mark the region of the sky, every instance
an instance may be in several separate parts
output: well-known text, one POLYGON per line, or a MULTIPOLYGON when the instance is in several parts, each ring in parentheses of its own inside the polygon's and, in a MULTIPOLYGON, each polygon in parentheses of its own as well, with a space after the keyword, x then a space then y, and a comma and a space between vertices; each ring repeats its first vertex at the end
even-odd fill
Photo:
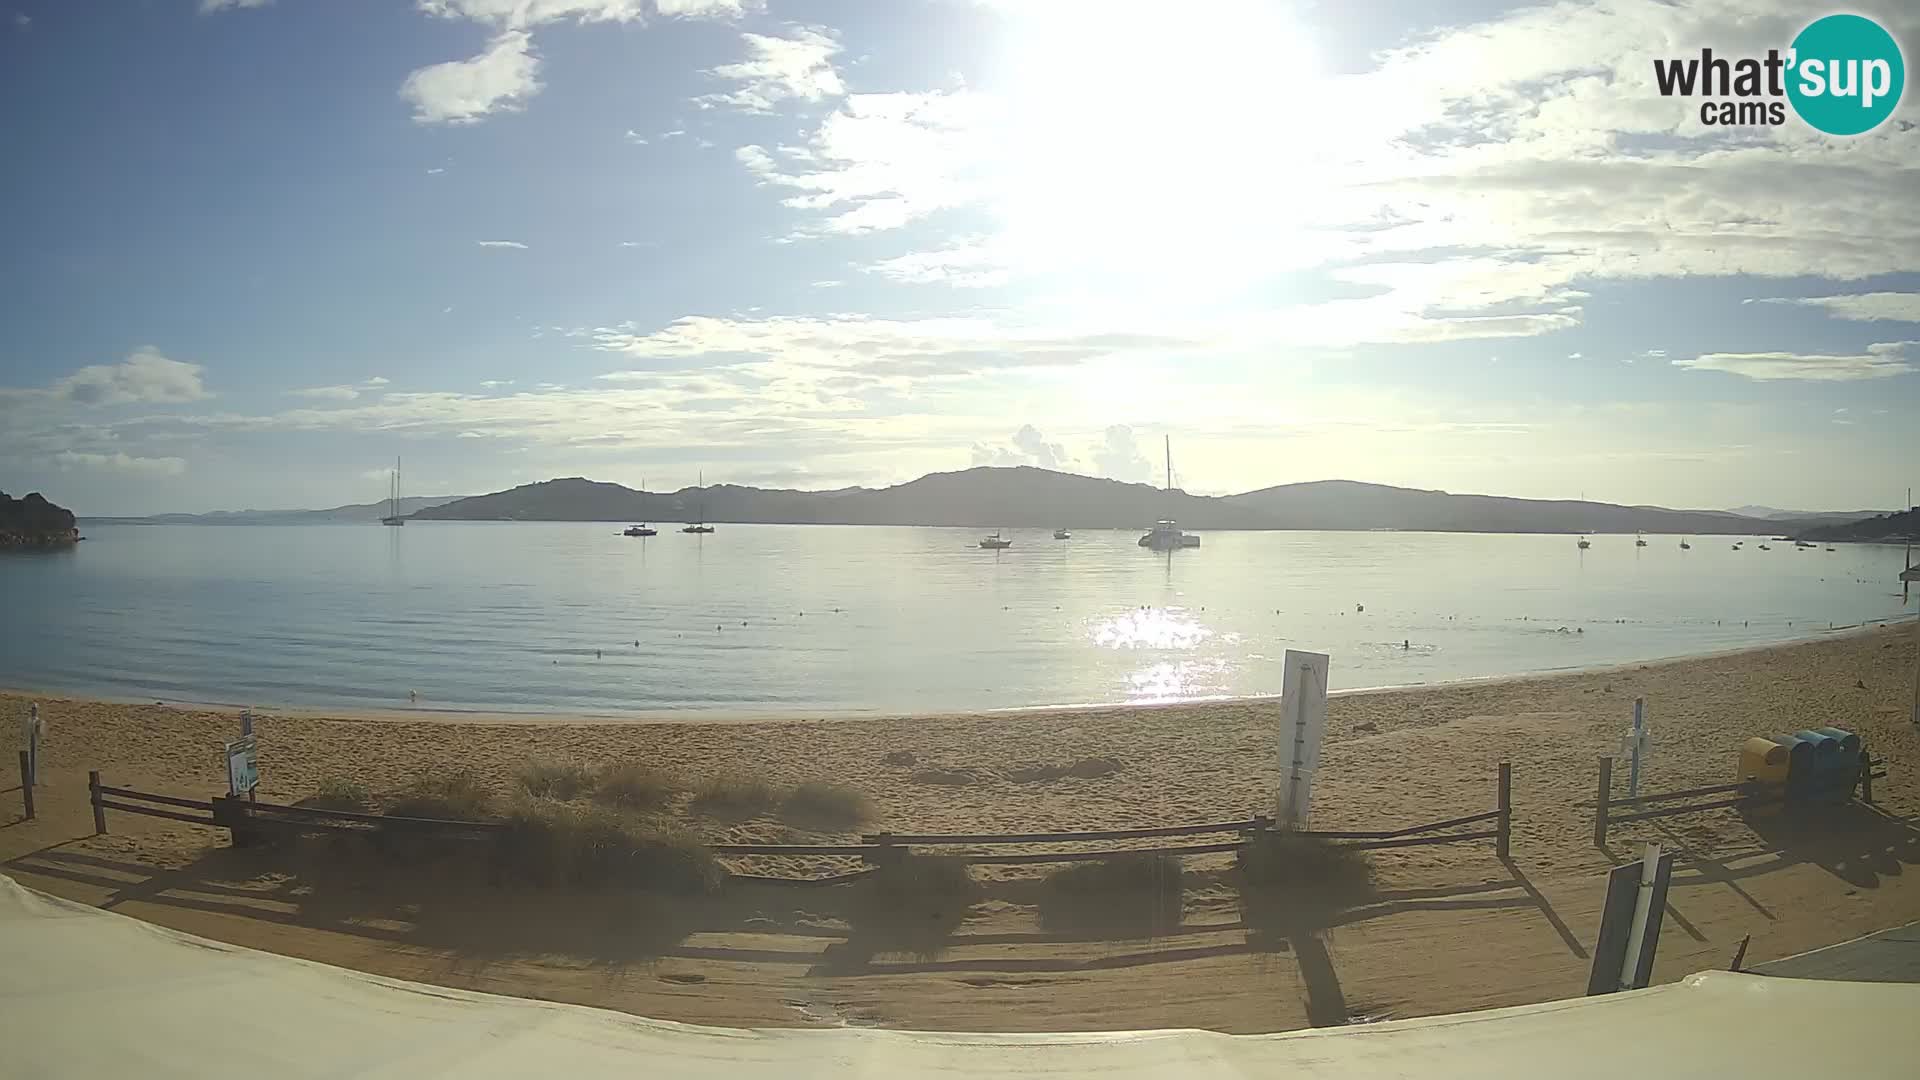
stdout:
MULTIPOLYGON (((470 494, 575 474, 665 491, 705 481, 808 489, 895 483, 932 471, 1014 463, 1162 483, 1161 438, 1172 436, 1178 485, 1209 495, 1326 477, 1507 495, 1701 507, 1867 508, 1898 505, 1920 459, 1920 90, 1866 135, 1829 137, 1789 115, 1783 126, 1705 127, 1695 101, 1658 95, 1652 61, 1694 54, 1764 55, 1829 8, 1774 0, 1260 2, 1101 0, 0 0, 0 489, 41 492, 85 515, 325 506, 381 499, 396 456, 409 494, 470 494)), ((1877 18, 1915 57, 1920 6, 1862 0, 1848 9, 1877 18)))

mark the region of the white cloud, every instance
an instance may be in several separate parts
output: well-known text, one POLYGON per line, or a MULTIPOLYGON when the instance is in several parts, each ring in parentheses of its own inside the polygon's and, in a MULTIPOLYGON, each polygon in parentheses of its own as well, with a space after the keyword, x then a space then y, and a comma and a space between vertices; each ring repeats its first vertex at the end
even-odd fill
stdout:
POLYGON ((385 377, 374 376, 358 384, 339 384, 296 389, 287 391, 287 395, 320 400, 349 401, 358 399, 362 393, 379 392, 390 383, 385 377))
POLYGON ((529 246, 524 243, 506 240, 479 240, 475 242, 479 247, 488 248, 511 249, 525 250, 529 246))
POLYGON ((442 174, 447 170, 443 167, 436 167, 425 170, 427 175, 437 175, 442 174))
POLYGON ((1042 433, 1031 424, 1025 424, 1013 434, 1008 445, 992 445, 976 441, 971 448, 973 463, 977 465, 1007 466, 1030 465, 1052 470, 1067 470, 1073 467, 1074 459, 1063 444, 1048 441, 1042 433))
POLYGON ((1090 454, 1093 465, 1098 474, 1117 480, 1140 482, 1147 480, 1152 473, 1152 464, 1141 450, 1131 427, 1124 425, 1112 425, 1105 430, 1102 441, 1090 454))
POLYGON ((252 9, 264 7, 270 4, 273 0, 200 0, 198 10, 202 14, 208 14, 230 9, 252 9))
POLYGON ((703 107, 724 106, 757 113, 770 113, 777 104, 790 100, 813 102, 844 95, 845 89, 830 60, 841 48, 830 32, 813 28, 794 28, 790 38, 748 33, 741 35, 750 56, 747 60, 710 69, 706 74, 739 84, 733 91, 704 95, 694 100, 703 107))
POLYGON ((629 127, 624 133, 623 140, 630 144, 639 145, 648 145, 649 140, 629 127))
POLYGON ((662 16, 682 18, 727 18, 740 16, 749 8, 758 8, 761 0, 655 0, 656 11, 662 16))
POLYGON ((60 468, 102 469, 153 475, 180 475, 186 471, 186 461, 178 457, 138 457, 119 452, 108 454, 67 450, 53 454, 53 461, 60 468))
POLYGON ((1675 366, 1695 370, 1715 371, 1738 375, 1758 381, 1853 381, 1894 377, 1918 371, 1905 357, 1920 342, 1904 341, 1871 344, 1863 355, 1825 355, 1778 352, 1738 354, 1718 353, 1672 360, 1675 366))
POLYGON ((490 380, 484 380, 478 385, 488 389, 494 389, 502 387, 511 386, 515 384, 515 380, 503 380, 494 379, 490 380))
POLYGON ((14 13, 11 18, 12 23, 18 28, 24 30, 30 29, 33 21, 30 15, 23 13, 14 13))
POLYGON ((1822 309, 1831 317, 1854 321, 1887 321, 1920 322, 1920 293, 1888 292, 1796 298, 1761 298, 1756 302, 1814 307, 1822 309))
POLYGON ((55 399, 86 406, 118 405, 137 402, 154 403, 184 403, 208 397, 201 380, 202 366, 169 359, 152 346, 143 346, 119 364, 87 366, 54 383, 48 392, 55 399))
POLYGON ((369 388, 377 388, 389 385, 390 380, 384 377, 379 376, 375 376, 365 380, 363 385, 369 388))
POLYGON ((468 60, 443 62, 410 72, 400 90, 401 97, 414 105, 414 120, 419 123, 472 124, 495 112, 520 110, 528 99, 543 89, 538 77, 541 61, 533 52, 530 34, 519 30, 508 30, 494 37, 480 54, 468 60))
POLYGON ((521 29, 556 20, 573 19, 579 22, 628 21, 641 19, 645 13, 642 0, 418 0, 417 6, 424 13, 445 18, 463 18, 492 23, 512 29, 521 29))

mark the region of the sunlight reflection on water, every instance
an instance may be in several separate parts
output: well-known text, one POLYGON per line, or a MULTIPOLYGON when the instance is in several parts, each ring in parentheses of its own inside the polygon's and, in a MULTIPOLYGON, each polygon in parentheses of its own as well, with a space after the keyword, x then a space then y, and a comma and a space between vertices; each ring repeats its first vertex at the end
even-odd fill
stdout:
POLYGON ((1193 649, 1211 638, 1215 632, 1194 619, 1190 613, 1178 608, 1143 608, 1091 623, 1088 634, 1095 644, 1110 648, 1193 649))
POLYGON ((1196 659, 1152 664, 1128 674, 1128 699, 1140 703, 1166 702, 1224 695, 1227 691, 1231 666, 1227 661, 1215 659, 1196 659))

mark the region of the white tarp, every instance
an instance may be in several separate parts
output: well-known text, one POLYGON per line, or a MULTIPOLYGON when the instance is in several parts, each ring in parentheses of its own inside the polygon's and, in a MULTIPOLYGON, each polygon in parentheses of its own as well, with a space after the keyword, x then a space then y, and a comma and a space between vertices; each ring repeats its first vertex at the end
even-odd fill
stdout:
POLYGON ((495 996, 394 980, 213 942, 27 890, 0 875, 0 1076, 296 1080, 300 1078, 597 1077, 806 1078, 960 1076, 1079 1078, 1401 1077, 1444 1078, 1553 1077, 1910 1077, 1920 1056, 1920 986, 1826 982, 1723 973, 1698 974, 1678 984, 1593 998, 1341 1029, 1249 1037, 1185 1030, 1046 1035, 952 1034, 856 1029, 804 1030, 714 1028, 655 1021, 592 1008, 495 996))

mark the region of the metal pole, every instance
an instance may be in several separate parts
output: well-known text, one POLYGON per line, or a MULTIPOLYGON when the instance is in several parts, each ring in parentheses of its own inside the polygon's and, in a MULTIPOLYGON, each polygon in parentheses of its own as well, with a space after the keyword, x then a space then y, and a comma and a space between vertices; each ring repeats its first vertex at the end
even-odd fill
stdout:
POLYGON ((32 820, 36 817, 32 782, 29 752, 23 748, 18 755, 25 820, 32 820))
POLYGON ((1641 765, 1641 752, 1644 723, 1644 698, 1636 698, 1634 704, 1633 739, 1630 768, 1629 789, 1629 797, 1637 800, 1641 765))
POLYGON ((1920 728, 1920 619, 1915 619, 1915 669, 1913 695, 1910 718, 1913 725, 1920 728))
POLYGON ((1637 984, 1637 965, 1652 910, 1652 901, 1659 868, 1661 849, 1658 843, 1650 843, 1645 846, 1639 888, 1636 898, 1633 919, 1619 981, 1620 989, 1635 989, 1637 984))
POLYGON ((1606 843, 1611 782, 1612 758, 1602 755, 1599 759, 1599 777, 1596 802, 1594 837, 1594 844, 1599 847, 1604 847, 1606 843))
POLYGON ((28 782, 37 783, 37 753, 42 727, 37 703, 31 703, 29 710, 27 749, 27 774, 28 782))

